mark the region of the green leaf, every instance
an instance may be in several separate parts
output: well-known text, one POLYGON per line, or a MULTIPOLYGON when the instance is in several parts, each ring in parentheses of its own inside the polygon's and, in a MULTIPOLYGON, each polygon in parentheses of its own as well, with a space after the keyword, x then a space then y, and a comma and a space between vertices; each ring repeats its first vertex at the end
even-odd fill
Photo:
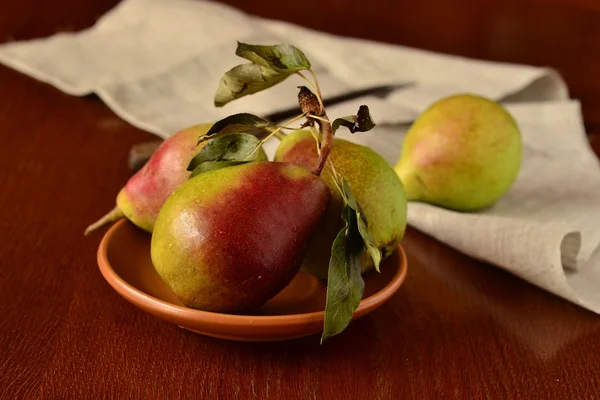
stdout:
POLYGON ((236 53, 239 56, 264 67, 268 67, 278 72, 284 72, 290 74, 302 70, 310 69, 311 65, 309 61, 301 50, 289 44, 280 44, 272 46, 258 45, 254 45, 238 42, 236 53))
POLYGON ((234 133, 229 135, 214 137, 208 140, 207 144, 203 147, 197 155, 192 159, 187 168, 188 171, 193 171, 204 163, 209 162, 221 161, 230 162, 241 162, 239 163, 254 161, 259 157, 260 151, 259 147, 261 143, 259 139, 252 135, 244 133, 234 133))
POLYGON ((214 106, 221 107, 230 102, 239 98, 256 93, 269 88, 285 80, 290 74, 276 71, 271 68, 256 64, 243 64, 235 67, 228 71, 220 80, 214 99, 214 106))
POLYGON ((380 249, 375 245, 374 240, 368 229, 366 224, 366 220, 363 213, 358 213, 358 226, 359 232, 364 242, 366 249, 373 260, 374 266, 377 272, 380 272, 380 265, 382 257, 382 253, 380 249))
POLYGON ((342 332, 349 324, 355 311, 360 303, 364 289, 364 283, 361 274, 360 256, 363 250, 362 242, 357 224, 356 215, 347 204, 342 211, 342 217, 346 221, 346 225, 338 234, 333 243, 328 275, 324 328, 321 339, 321 344, 328 338, 342 332))
POLYGON ((238 133, 247 132, 254 129, 263 128, 276 125, 269 121, 249 113, 239 113, 227 117, 218 121, 214 124, 212 126, 208 132, 200 137, 199 138, 198 144, 215 136, 220 135, 226 135, 234 133, 238 133))
POLYGON ((312 66, 302 51, 289 44, 281 44, 273 46, 253 45, 238 42, 235 54, 252 62, 249 64, 239 65, 226 72, 220 81, 214 99, 215 107, 221 107, 233 100, 265 90, 283 81, 291 75, 298 71, 308 69, 312 66))
POLYGON ((340 184, 341 193, 346 203, 342 211, 342 218, 345 222, 345 226, 338 234, 333 244, 328 274, 324 329, 321 339, 321 343, 328 338, 342 332, 349 324, 355 311, 360 303, 364 289, 364 283, 362 276, 361 254, 366 250, 372 258, 377 272, 382 257, 381 252, 375 245, 368 228, 368 224, 360 206, 352 192, 348 183, 341 175, 337 174, 336 177, 340 184))
POLYGON ((234 161, 206 161, 201 164, 193 170, 189 178, 194 177, 202 173, 210 171, 228 167, 243 164, 246 162, 234 161))
POLYGON ((340 175, 338 175, 341 179, 342 194, 348 206, 355 212, 358 223, 358 229, 364 243, 366 249, 370 255, 373 261, 375 269, 379 272, 380 263, 382 258, 381 250, 375 245, 373 237, 370 232, 368 226, 368 222, 363 212, 361 207, 354 196, 347 181, 340 175))
POLYGON ((369 109, 366 105, 361 105, 357 114, 358 115, 354 115, 335 119, 332 124, 332 130, 334 134, 340 126, 344 126, 349 129, 351 133, 358 132, 365 132, 370 130, 376 126, 376 125, 372 119, 369 109))

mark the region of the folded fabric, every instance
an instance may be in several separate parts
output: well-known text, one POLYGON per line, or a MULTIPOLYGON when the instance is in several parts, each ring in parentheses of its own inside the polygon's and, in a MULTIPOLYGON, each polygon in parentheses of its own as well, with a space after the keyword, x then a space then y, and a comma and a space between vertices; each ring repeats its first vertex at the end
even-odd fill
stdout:
POLYGON ((286 23, 254 17, 219 3, 188 0, 125 0, 104 16, 90 29, 77 33, 62 33, 46 38, 0 45, 0 62, 48 83, 69 94, 78 95, 96 93, 120 116, 134 125, 165 137, 186 126, 203 121, 211 121, 241 111, 265 115, 295 106, 297 86, 302 80, 293 78, 267 91, 235 101, 222 108, 213 107, 213 95, 220 77, 230 68, 245 61, 233 55, 237 41, 261 44, 291 43, 303 50, 311 61, 325 97, 332 96, 376 85, 412 83, 410 87, 393 92, 383 101, 371 102, 371 109, 378 123, 408 122, 434 100, 447 94, 459 92, 475 92, 498 100, 511 96, 513 100, 558 100, 567 98, 567 89, 559 75, 551 69, 477 61, 404 47, 329 35, 286 23))

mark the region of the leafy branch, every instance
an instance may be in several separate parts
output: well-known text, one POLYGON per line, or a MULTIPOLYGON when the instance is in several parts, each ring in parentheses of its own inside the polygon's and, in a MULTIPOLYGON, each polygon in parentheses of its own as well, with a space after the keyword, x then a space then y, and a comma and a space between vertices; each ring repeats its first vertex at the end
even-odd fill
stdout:
POLYGON ((270 138, 276 135, 287 125, 296 121, 306 116, 304 115, 306 114, 301 114, 291 119, 285 123, 281 126, 278 127, 272 131, 263 139, 260 142, 255 148, 249 157, 253 154, 255 154, 263 144, 267 142, 270 138))
POLYGON ((309 85, 300 87, 297 99, 302 113, 281 125, 276 124, 254 115, 246 113, 232 115, 216 122, 206 135, 199 138, 199 142, 209 141, 192 160, 188 168, 193 176, 210 170, 257 160, 260 147, 271 137, 281 135, 281 131, 295 121, 306 118, 301 127, 309 127, 316 143, 318 158, 312 172, 318 177, 326 165, 330 166, 334 182, 344 201, 341 217, 346 224, 333 242, 328 275, 324 328, 321 342, 345 330, 362 298, 364 283, 361 273, 364 252, 368 252, 378 271, 382 253, 375 245, 365 216, 347 181, 337 172, 329 155, 334 143, 335 132, 342 126, 353 132, 367 132, 375 126, 367 106, 361 106, 355 115, 330 120, 327 115, 318 81, 309 61, 302 51, 289 44, 280 44, 273 46, 254 45, 238 42, 235 54, 251 62, 239 65, 226 72, 219 82, 214 99, 215 106, 221 107, 232 101, 267 89, 285 80, 292 75, 297 75, 309 85), (262 141, 247 132, 257 128, 266 129, 270 132, 262 141), (311 80, 300 71, 309 71, 311 80))
POLYGON ((238 42, 235 54, 246 59, 252 63, 239 65, 226 72, 219 83, 214 100, 215 106, 221 107, 236 99, 262 91, 284 81, 290 76, 298 71, 310 69, 311 64, 303 53, 293 45, 283 44, 272 46, 254 45, 238 42))

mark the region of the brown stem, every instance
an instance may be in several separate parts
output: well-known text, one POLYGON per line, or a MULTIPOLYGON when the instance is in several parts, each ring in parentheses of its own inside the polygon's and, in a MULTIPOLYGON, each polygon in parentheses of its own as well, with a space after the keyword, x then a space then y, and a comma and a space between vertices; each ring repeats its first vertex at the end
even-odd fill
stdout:
MULTIPOLYGON (((326 163, 333 144, 334 135, 330 123, 318 120, 317 119, 322 135, 321 150, 317 162, 316 166, 312 169, 313 174, 320 176, 321 173, 326 163)), ((321 116, 322 118, 328 119, 326 114, 324 111, 321 116)))
POLYGON ((85 236, 106 224, 117 220, 125 216, 123 213, 118 207, 116 207, 110 211, 102 217, 97 221, 90 225, 86 228, 84 234, 85 236))

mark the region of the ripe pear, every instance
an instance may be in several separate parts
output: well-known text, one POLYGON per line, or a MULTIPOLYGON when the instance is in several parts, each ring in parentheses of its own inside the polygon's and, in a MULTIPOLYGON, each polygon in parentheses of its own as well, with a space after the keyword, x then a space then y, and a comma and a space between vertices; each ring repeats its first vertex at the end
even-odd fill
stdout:
MULTIPOLYGON (((406 201, 402 184, 392 167, 377 153, 368 147, 345 140, 336 138, 329 156, 337 172, 346 179, 365 216, 375 244, 382 252, 383 259, 392 253, 403 238, 407 221, 406 201)), ((326 166, 321 176, 328 186, 333 198, 327 212, 309 246, 303 265, 316 276, 322 279, 327 279, 332 244, 344 223, 341 217, 344 201, 334 181, 330 165, 326 166)), ((315 139, 309 131, 302 130, 290 133, 282 141, 275 155, 275 161, 289 162, 306 167, 313 166, 318 156, 315 139)), ((373 262, 369 255, 364 251, 362 263, 364 272, 373 269, 373 262)))
POLYGON ((329 204, 330 196, 328 187, 320 178, 303 168, 289 164, 270 162, 254 162, 202 173, 190 179, 178 188, 166 202, 158 215, 151 241, 151 257, 156 271, 179 299, 188 307, 216 312, 235 313, 256 309, 283 289, 298 272, 308 242, 329 204))
MULTIPOLYGON (((155 221, 162 206, 171 193, 189 178, 191 173, 187 168, 192 158, 206 145, 206 141, 197 145, 199 136, 206 134, 213 125, 209 123, 195 125, 182 130, 168 138, 160 145, 145 165, 129 179, 125 186, 119 192, 116 199, 116 207, 96 222, 88 227, 85 232, 86 235, 105 224, 125 217, 142 229, 148 232, 152 232, 155 221)), ((266 155, 261 147, 258 160, 266 160, 266 155)))
POLYGON ((400 159, 395 168, 404 185, 408 200, 421 201, 459 211, 472 211, 490 206, 505 194, 516 179, 520 168, 522 147, 520 132, 516 122, 506 109, 499 104, 486 98, 469 94, 459 94, 439 100, 433 104, 421 114, 410 128, 404 141, 400 159))

